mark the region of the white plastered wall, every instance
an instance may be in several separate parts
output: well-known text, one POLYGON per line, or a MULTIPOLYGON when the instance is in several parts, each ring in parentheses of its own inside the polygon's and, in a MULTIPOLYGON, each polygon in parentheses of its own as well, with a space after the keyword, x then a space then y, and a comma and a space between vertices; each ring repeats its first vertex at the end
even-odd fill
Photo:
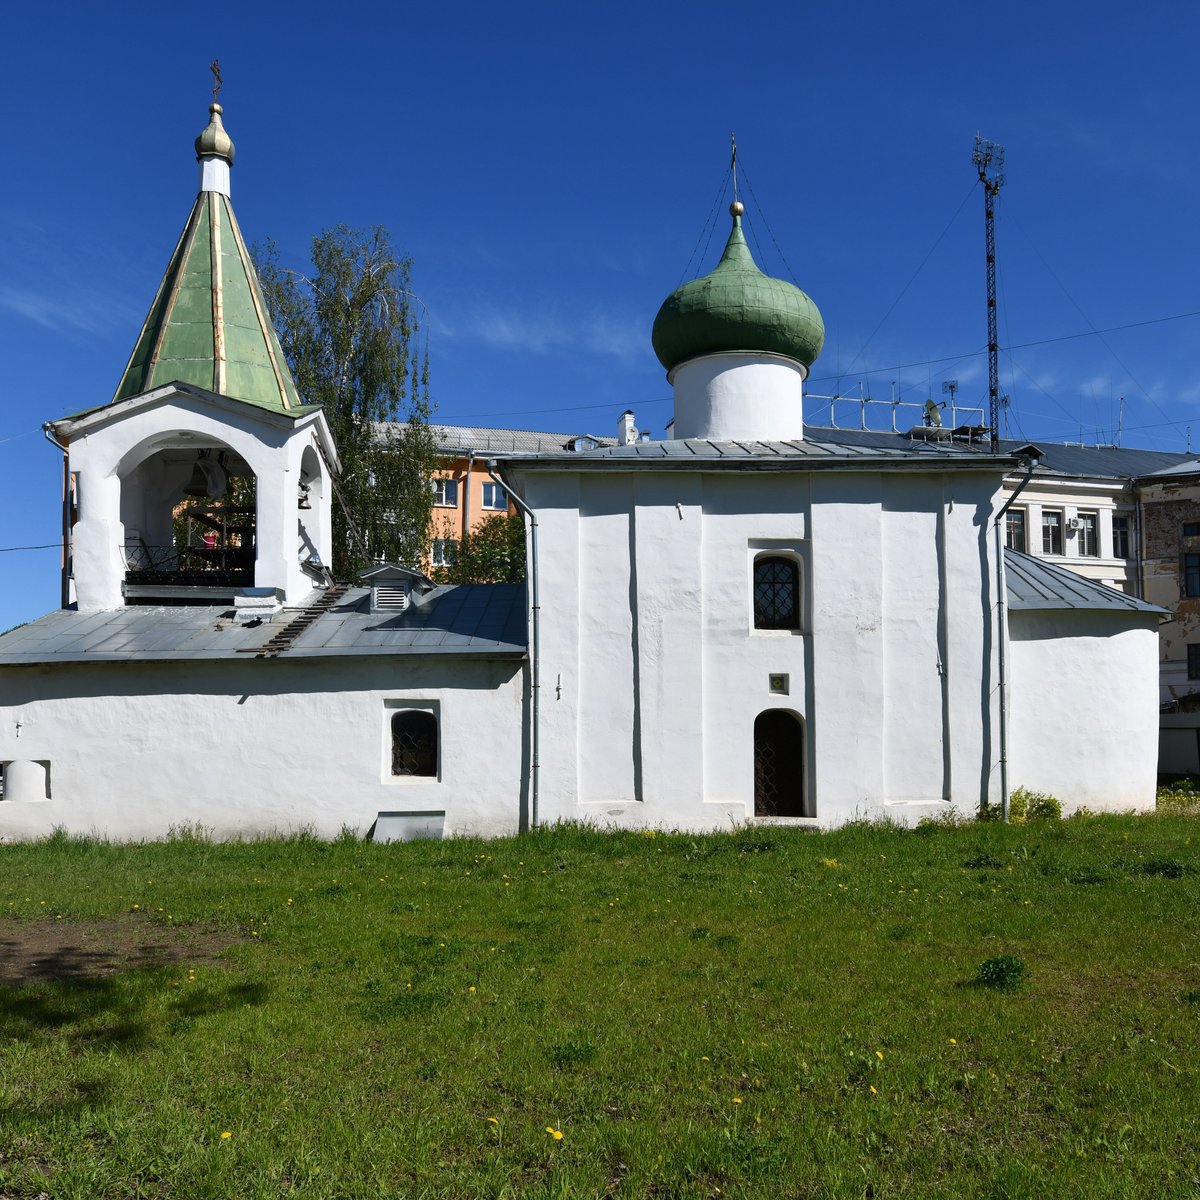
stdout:
POLYGON ((0 763, 50 763, 50 800, 0 800, 0 839, 45 836, 55 828, 122 839, 163 837, 174 827, 199 824, 220 838, 306 828, 330 838, 346 826, 364 835, 380 813, 444 812, 444 834, 502 835, 518 831, 526 802, 523 732, 524 663, 511 659, 467 659, 447 655, 378 659, 373 657, 81 664, 0 668, 0 763), (440 728, 440 779, 391 776, 390 718, 407 706, 436 712, 440 728))
POLYGON ((1094 810, 1150 809, 1154 806, 1158 749, 1158 650, 1157 617, 1153 614, 1069 610, 1019 611, 1009 613, 1009 783, 1012 790, 1020 786, 1057 796, 1066 814, 1083 805, 1094 810))
POLYGON ((803 391, 806 370, 801 363, 781 355, 725 352, 692 359, 675 367, 669 375, 674 391, 674 439, 753 440, 799 440, 804 438, 803 391))
POLYGON ((809 818, 827 825, 866 815, 909 820, 955 807, 970 812, 995 788, 991 559, 986 531, 999 481, 989 472, 957 474, 614 472, 529 472, 520 483, 539 518, 542 633, 541 818, 702 828, 724 827, 753 817, 753 723, 765 708, 786 708, 806 722, 809 818), (798 633, 752 629, 751 586, 753 557, 764 550, 794 555, 801 564, 805 619, 798 633), (771 693, 769 675, 788 675, 788 695, 771 693))
POLYGON ((162 395, 142 405, 115 405, 111 417, 90 417, 69 440, 69 469, 77 475, 78 515, 72 534, 75 592, 81 611, 108 610, 123 607, 125 524, 121 512, 139 511, 138 503, 121 492, 148 482, 161 489, 168 481, 140 479, 140 466, 160 450, 215 445, 228 447, 243 458, 257 476, 257 501, 255 586, 282 589, 286 603, 298 603, 312 590, 312 580, 302 571, 300 543, 305 533, 327 564, 331 559, 329 487, 327 483, 312 497, 317 513, 302 530, 298 504, 303 462, 312 470, 318 415, 294 421, 230 402, 217 408, 167 388, 162 395))

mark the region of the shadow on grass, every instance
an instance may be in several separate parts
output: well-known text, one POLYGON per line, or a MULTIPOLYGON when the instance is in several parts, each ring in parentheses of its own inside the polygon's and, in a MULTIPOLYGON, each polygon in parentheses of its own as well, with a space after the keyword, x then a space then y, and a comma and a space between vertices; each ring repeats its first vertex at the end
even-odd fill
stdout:
POLYGON ((77 955, 80 961, 60 964, 63 969, 52 982, 33 983, 14 988, 0 988, 0 1040, 18 1039, 31 1042, 65 1038, 78 1047, 141 1051, 163 1034, 177 1031, 199 1018, 213 1016, 241 1006, 263 1004, 268 989, 261 983, 241 982, 219 987, 190 984, 164 1004, 165 993, 178 979, 164 967, 136 968, 98 977, 87 974, 89 954, 77 955))

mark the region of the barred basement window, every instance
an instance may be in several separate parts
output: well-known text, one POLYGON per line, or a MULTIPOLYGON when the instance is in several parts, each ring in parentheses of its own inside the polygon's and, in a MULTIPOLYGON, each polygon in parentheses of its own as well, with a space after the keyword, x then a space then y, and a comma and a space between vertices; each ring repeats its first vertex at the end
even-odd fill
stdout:
POLYGON ((755 629, 779 630, 798 629, 800 612, 799 581, 799 566, 793 558, 764 554, 754 560, 753 593, 754 625, 755 629))
POLYGON ((391 719, 392 751, 392 775, 397 776, 437 777, 438 772, 438 720, 432 713, 414 710, 398 711, 391 719))

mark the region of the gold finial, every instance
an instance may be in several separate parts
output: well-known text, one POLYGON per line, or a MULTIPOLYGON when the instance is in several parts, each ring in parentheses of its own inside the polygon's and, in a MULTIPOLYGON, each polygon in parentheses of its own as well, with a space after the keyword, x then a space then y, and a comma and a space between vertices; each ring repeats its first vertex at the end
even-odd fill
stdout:
POLYGON ((743 203, 735 199, 731 204, 729 210, 732 217, 738 218, 742 216, 744 212, 744 207, 743 203))
POLYGON ((219 103, 219 92, 223 82, 219 65, 219 60, 215 58, 213 62, 209 67, 214 76, 213 97, 214 104, 219 103))

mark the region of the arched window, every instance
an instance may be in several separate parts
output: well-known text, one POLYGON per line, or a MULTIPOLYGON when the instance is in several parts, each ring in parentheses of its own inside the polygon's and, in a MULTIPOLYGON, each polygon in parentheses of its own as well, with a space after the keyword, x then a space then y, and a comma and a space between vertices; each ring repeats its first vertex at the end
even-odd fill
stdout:
POLYGON ((804 815, 804 790, 805 772, 804 749, 805 736, 803 722, 789 711, 778 709, 761 712, 756 718, 754 725, 754 789, 755 815, 761 817, 799 817, 804 815))
POLYGON ((436 777, 438 773, 438 722, 436 716, 429 712, 414 710, 398 711, 391 719, 392 749, 392 775, 400 776, 436 777))
POLYGON ((763 555, 755 558, 753 589, 754 627, 758 629, 775 630, 798 629, 800 624, 799 566, 793 558, 776 555, 763 555))

